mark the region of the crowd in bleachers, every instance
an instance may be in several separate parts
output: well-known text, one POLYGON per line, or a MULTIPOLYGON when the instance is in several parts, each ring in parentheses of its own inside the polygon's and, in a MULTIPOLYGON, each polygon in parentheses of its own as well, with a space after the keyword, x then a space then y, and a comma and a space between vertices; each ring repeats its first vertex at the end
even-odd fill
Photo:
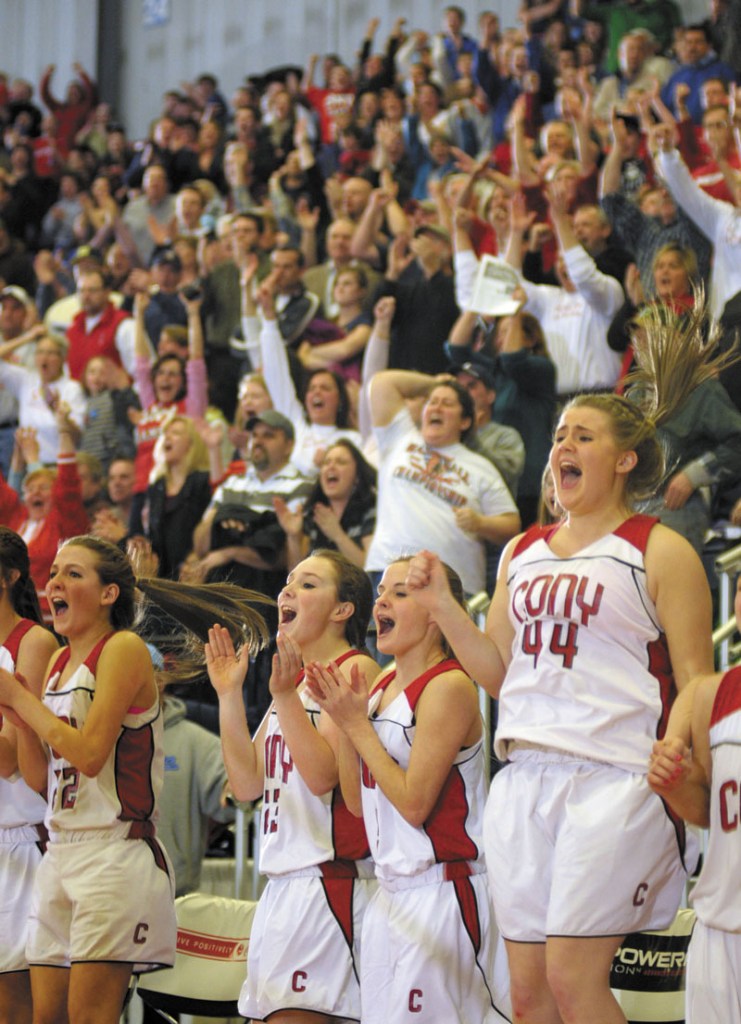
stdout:
MULTIPOLYGON (((684 25, 673 1, 523 4, 517 28, 503 30, 492 12, 470 27, 461 7, 446 7, 442 27, 410 28, 400 16, 384 42, 372 18, 356 55, 326 55, 246 78, 227 101, 211 72, 166 92, 146 139, 132 140, 81 65, 61 100, 53 92, 54 66, 46 68, 38 87, 5 73, 0 78, 3 147, 0 156, 0 413, 1 517, 30 543, 39 590, 58 538, 85 530, 133 548, 165 578, 235 579, 274 594, 285 571, 313 546, 335 547, 372 572, 421 543, 447 553, 471 593, 490 584, 499 545, 536 517, 555 410, 575 392, 620 389, 639 356, 641 319, 657 305, 666 317, 689 318, 701 294, 725 329, 720 345, 730 347, 739 318, 741 221, 740 97, 728 42, 732 15, 720 2, 704 24, 684 25), (514 314, 481 316, 471 299, 480 258, 488 254, 503 258, 519 276, 514 314), (59 444, 71 437, 76 459, 59 444)), ((731 365, 686 412, 661 428, 671 454, 665 481, 648 506, 700 547, 713 517, 741 521, 741 386, 731 365)))
MULTIPOLYGON (((424 1010, 429 1020, 496 1021, 510 997, 516 1021, 624 1020, 609 990, 609 966, 623 935, 670 924, 693 860, 663 799, 689 821, 705 825, 710 801, 709 704, 698 727, 691 704, 712 669, 711 595, 699 557, 714 519, 741 525, 741 391, 735 338, 741 315, 741 102, 737 0, 715 0, 708 22, 684 25, 674 0, 524 0, 514 30, 487 11, 472 30, 461 7, 445 7, 442 26, 421 30, 398 18, 384 43, 372 18, 355 58, 326 55, 246 78, 228 101, 211 72, 166 93, 146 139, 132 140, 80 64, 63 100, 54 97, 52 65, 34 86, 0 74, 0 689, 3 793, 34 800, 19 810, 4 796, 5 861, 25 864, 25 885, 4 884, 4 908, 29 929, 0 967, 0 1019, 10 999, 30 1019, 29 963, 37 1019, 116 1022, 132 968, 169 965, 176 948, 171 886, 155 829, 172 847, 178 893, 198 884, 206 815, 231 816, 222 799, 225 773, 236 800, 263 800, 261 858, 270 882, 256 915, 240 1012, 255 1019, 360 1019, 373 1024, 424 1010), (169 680, 209 676, 225 768, 207 739, 184 731, 182 704, 167 697, 163 741, 159 690, 135 615, 135 589, 150 601, 143 629, 173 642, 152 651, 169 680), (495 753, 508 767, 495 776, 487 810, 483 729, 473 679, 500 703, 495 753), (484 631, 470 620, 467 598, 492 588, 500 556, 502 567, 484 631), (499 977, 487 886, 508 956, 509 982, 499 977), (365 648, 373 605, 376 654, 395 663, 384 673, 365 648), (35 824, 44 815, 52 840, 41 866, 35 824), (164 749, 172 783, 156 828, 164 749), (33 626, 43 618, 69 643, 58 655, 50 632, 33 626), (360 973, 354 950, 367 898, 360 973)), ((710 930, 736 931, 735 894, 721 890, 704 922, 710 930)), ((706 973, 701 960, 687 988, 701 1005, 706 973)), ((723 990, 738 1005, 737 979, 730 974, 723 990)), ((721 818, 710 845, 737 826, 721 818)), ((738 718, 736 695, 718 713, 738 718)))

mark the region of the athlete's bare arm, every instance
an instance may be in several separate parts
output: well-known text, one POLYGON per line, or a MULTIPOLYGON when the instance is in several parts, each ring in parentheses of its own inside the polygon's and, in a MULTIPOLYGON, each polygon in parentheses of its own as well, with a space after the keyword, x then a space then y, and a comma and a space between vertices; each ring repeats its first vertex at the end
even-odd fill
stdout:
POLYGON ((670 719, 667 736, 654 744, 648 778, 650 787, 665 800, 674 811, 688 822, 703 827, 709 826, 710 794, 712 767, 709 739, 710 722, 714 700, 722 678, 721 673, 697 679, 685 692, 692 695, 691 728, 691 749, 678 734, 672 734, 672 723, 670 719))
POLYGON ((453 598, 440 560, 437 555, 423 550, 410 561, 406 583, 409 594, 428 610, 452 647, 456 656, 468 674, 493 697, 497 697, 510 659, 511 646, 514 634, 509 619, 508 610, 507 573, 511 554, 518 539, 514 538, 506 548, 501 558, 496 587, 487 617, 486 630, 483 634, 475 625, 466 611, 453 598))
POLYGON ((678 689, 682 690, 695 677, 713 673, 712 624, 712 604, 707 578, 699 557, 689 543, 677 533, 659 524, 650 532, 645 560, 649 593, 655 602, 660 624, 667 638, 674 677, 678 689))
POLYGON ((258 799, 263 793, 264 770, 263 751, 268 715, 262 722, 254 740, 250 737, 242 694, 242 685, 248 668, 248 651, 243 646, 238 655, 235 651, 228 630, 216 624, 209 632, 209 641, 205 648, 206 663, 210 681, 219 698, 219 716, 222 751, 230 786, 237 800, 246 801, 258 799))

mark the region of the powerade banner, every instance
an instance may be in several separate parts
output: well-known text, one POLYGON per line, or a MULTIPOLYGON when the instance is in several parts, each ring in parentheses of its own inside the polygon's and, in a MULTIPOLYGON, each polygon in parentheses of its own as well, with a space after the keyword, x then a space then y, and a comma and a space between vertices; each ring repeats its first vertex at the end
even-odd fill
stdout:
POLYGON ((685 991, 685 970, 689 935, 669 935, 658 933, 639 933, 629 935, 614 957, 611 972, 611 987, 631 991, 664 992, 685 991))
POLYGON ((680 910, 670 928, 661 932, 641 932, 628 935, 614 957, 611 972, 611 986, 629 1024, 684 1024, 685 1012, 685 972, 688 948, 695 917, 692 910, 680 910))

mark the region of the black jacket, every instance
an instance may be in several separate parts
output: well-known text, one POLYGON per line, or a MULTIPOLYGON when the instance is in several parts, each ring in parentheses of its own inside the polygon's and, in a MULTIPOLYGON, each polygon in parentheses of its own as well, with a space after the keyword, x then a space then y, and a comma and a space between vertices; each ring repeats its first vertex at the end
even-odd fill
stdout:
POLYGON ((193 471, 188 476, 180 492, 174 496, 167 498, 164 476, 149 486, 147 493, 149 512, 148 535, 154 551, 160 559, 160 576, 164 578, 177 579, 179 568, 182 562, 192 549, 193 531, 200 521, 211 500, 211 490, 208 471, 193 471))

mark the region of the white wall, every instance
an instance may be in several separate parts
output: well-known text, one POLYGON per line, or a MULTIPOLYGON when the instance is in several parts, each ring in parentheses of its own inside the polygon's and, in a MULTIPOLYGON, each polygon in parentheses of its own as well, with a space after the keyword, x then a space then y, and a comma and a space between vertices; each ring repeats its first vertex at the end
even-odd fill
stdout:
POLYGON ((94 0, 0 0, 0 68, 11 77, 23 77, 34 84, 38 103, 38 85, 42 72, 48 64, 57 64, 57 69, 52 82, 52 93, 59 98, 63 98, 69 81, 75 76, 70 65, 78 60, 94 77, 97 63, 98 33, 98 3, 94 0))

